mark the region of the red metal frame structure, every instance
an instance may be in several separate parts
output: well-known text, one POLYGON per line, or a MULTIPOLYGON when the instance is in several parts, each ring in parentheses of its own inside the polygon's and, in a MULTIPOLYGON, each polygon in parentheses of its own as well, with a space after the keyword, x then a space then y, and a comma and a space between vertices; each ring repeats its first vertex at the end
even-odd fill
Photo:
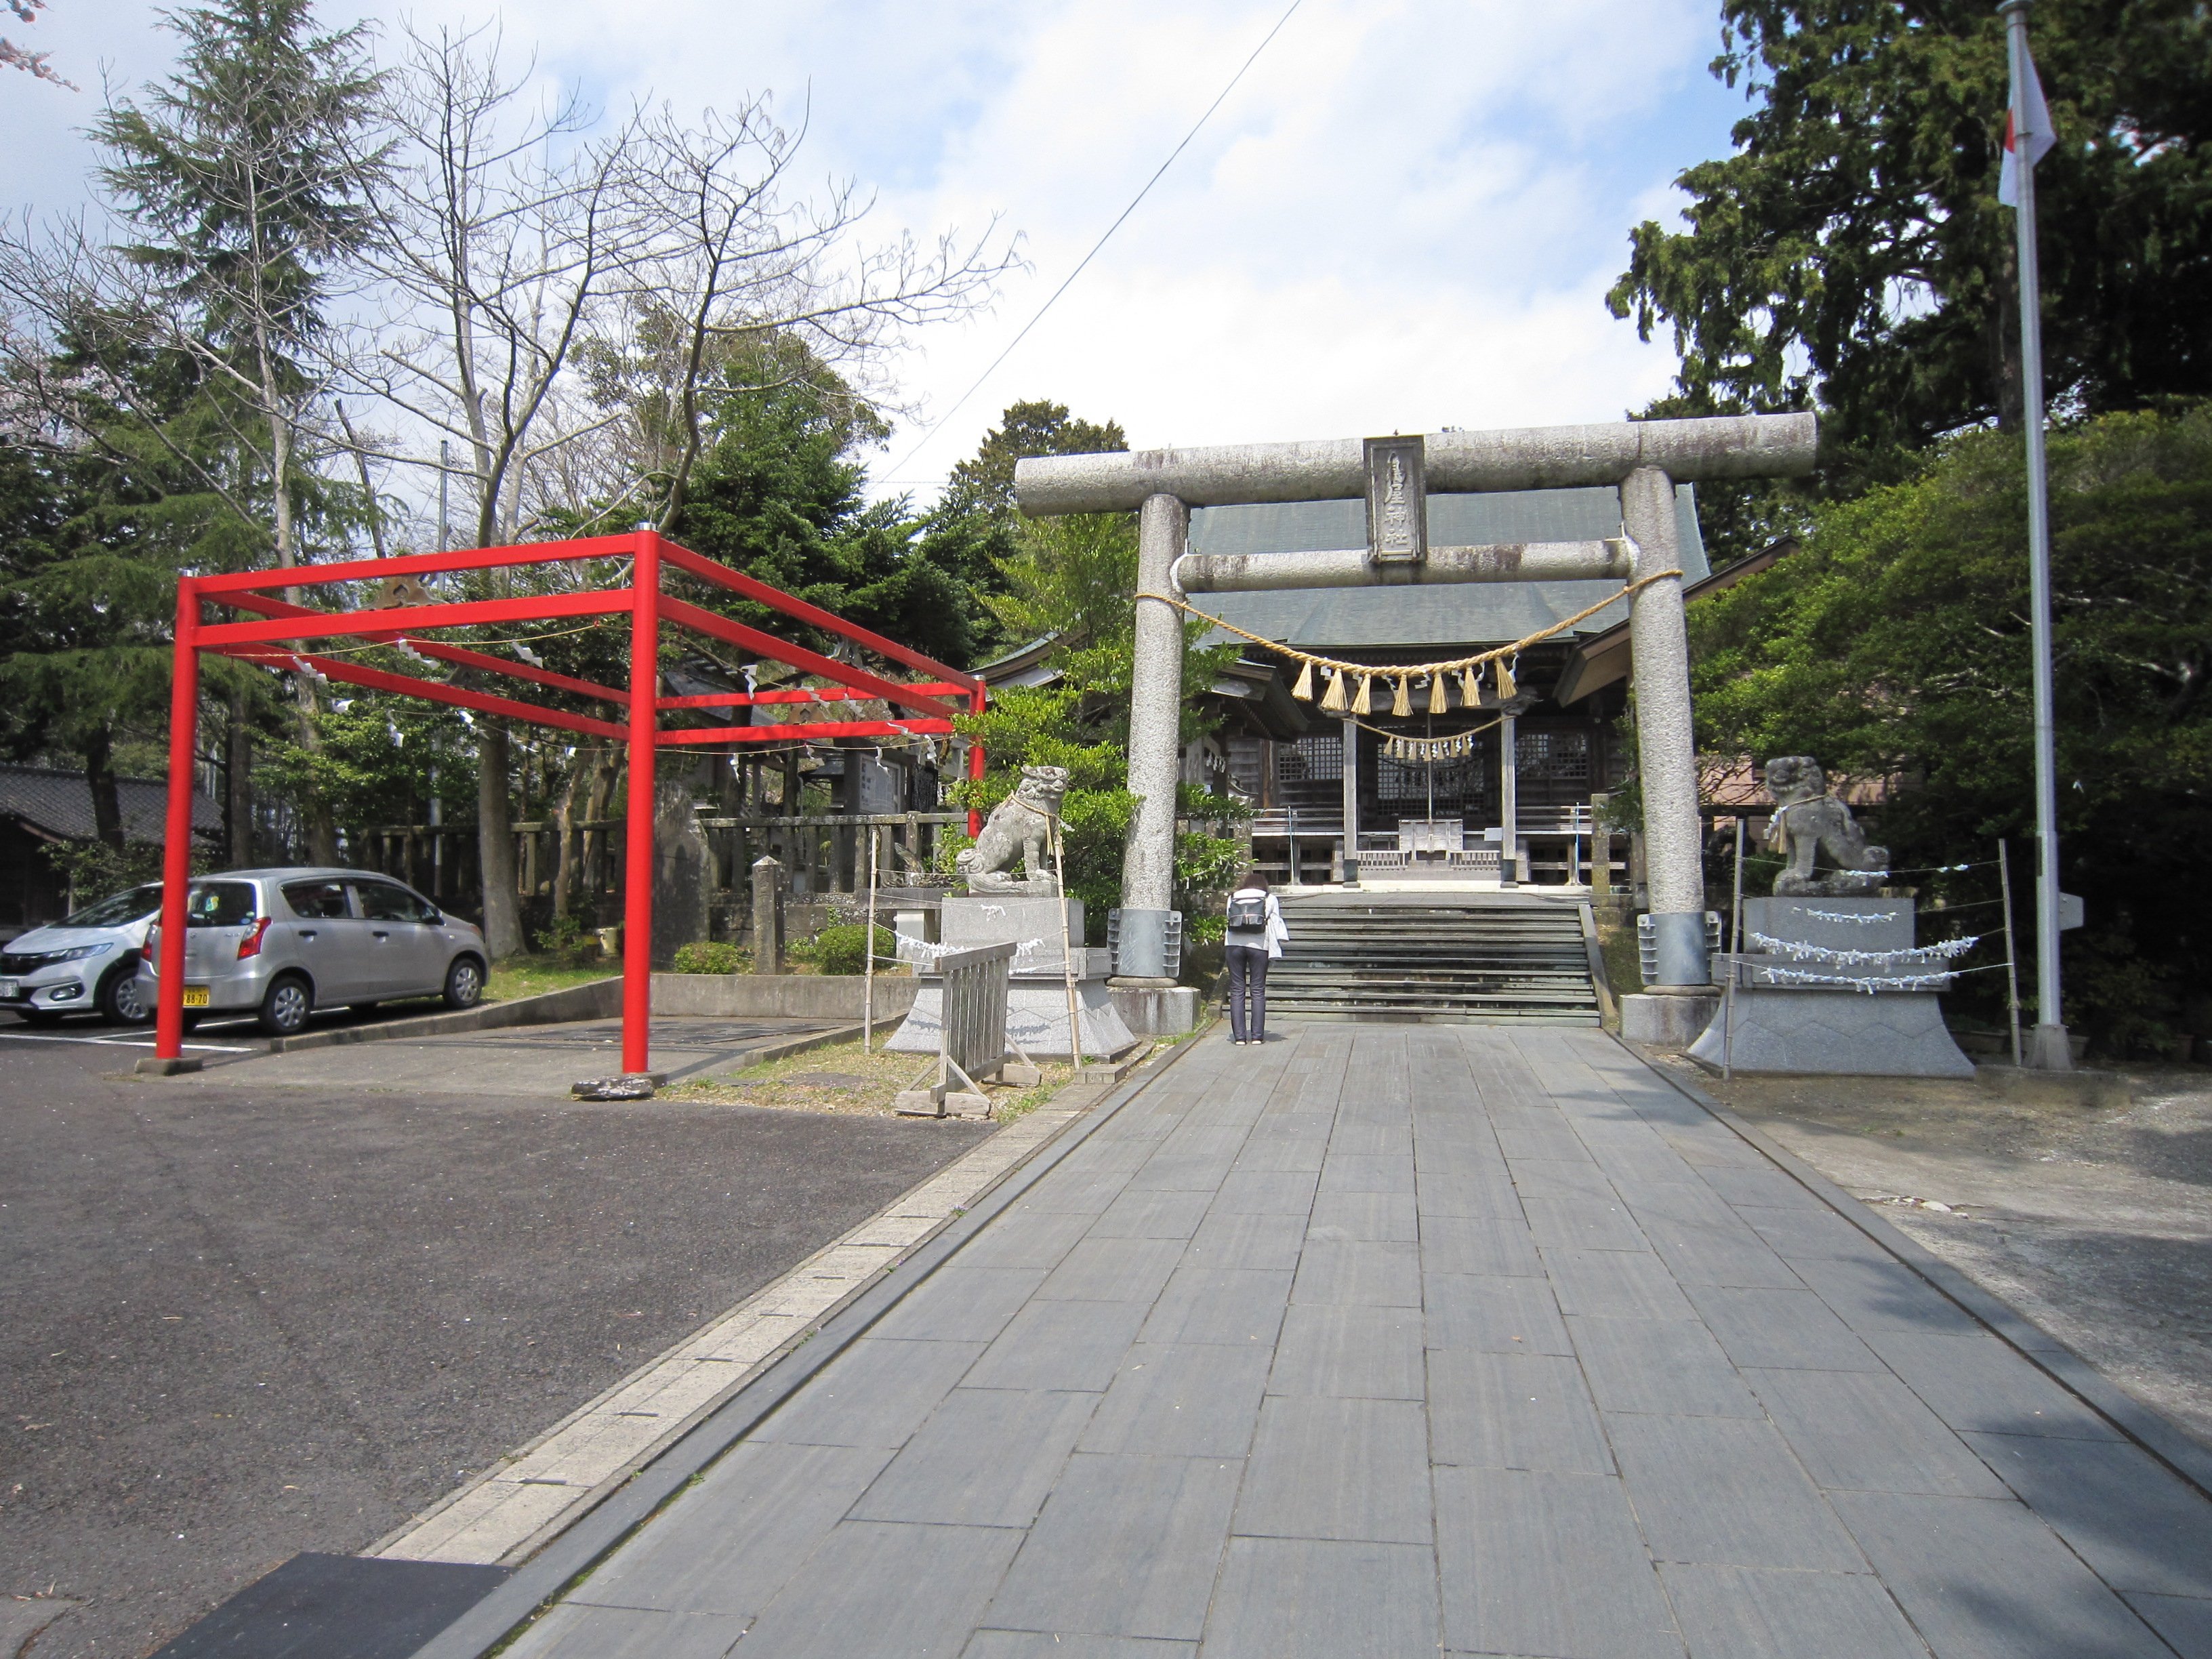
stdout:
MULTIPOLYGON (((185 927, 200 653, 207 650, 268 666, 311 671, 328 679, 629 744, 623 1064, 627 1073, 648 1067, 655 757, 660 749, 850 738, 951 734, 955 714, 984 711, 984 683, 645 530, 629 535, 181 579, 177 600, 155 1057, 173 1060, 182 1053, 185 927), (623 588, 343 612, 311 610, 271 593, 374 579, 610 558, 633 560, 632 583, 623 588), (422 637, 430 629, 627 613, 631 620, 630 676, 626 690, 601 685, 472 648, 422 637), (660 696, 657 656, 664 622, 835 682, 834 686, 690 696, 660 696), (300 641, 339 637, 408 647, 418 655, 611 704, 625 712, 619 722, 451 685, 297 649, 300 641), (924 683, 902 684, 781 640, 663 592, 663 573, 673 568, 932 677, 924 683), (916 713, 902 718, 660 729, 663 711, 878 700, 916 713), (209 624, 202 613, 210 602, 252 614, 251 620, 209 624)), ((982 776, 983 750, 969 746, 969 776, 982 776)), ((969 812, 970 834, 980 832, 979 814, 969 812)))

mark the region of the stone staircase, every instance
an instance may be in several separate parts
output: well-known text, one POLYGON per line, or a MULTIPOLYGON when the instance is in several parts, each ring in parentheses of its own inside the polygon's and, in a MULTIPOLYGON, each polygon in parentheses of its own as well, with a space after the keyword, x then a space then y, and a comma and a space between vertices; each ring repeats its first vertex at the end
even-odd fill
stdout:
POLYGON ((1353 894, 1334 892, 1283 896, 1284 918, 1291 935, 1282 958, 1271 964, 1267 986, 1268 1012, 1288 1018, 1595 1026, 1601 1024, 1599 994, 1593 981, 1581 908, 1571 902, 1506 894, 1353 894))

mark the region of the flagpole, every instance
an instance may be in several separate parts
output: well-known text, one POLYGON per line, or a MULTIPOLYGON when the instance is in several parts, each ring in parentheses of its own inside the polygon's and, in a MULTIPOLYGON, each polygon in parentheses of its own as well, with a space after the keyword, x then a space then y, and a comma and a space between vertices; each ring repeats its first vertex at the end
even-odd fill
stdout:
POLYGON ((1997 9, 2007 22, 2014 167, 2022 377, 2028 512, 2035 798, 2039 854, 2036 879, 2038 1004, 2029 1064, 2039 1070, 2067 1071, 2073 1064, 2062 1008, 2059 951, 2059 887, 2055 759, 2049 526, 2039 308, 2039 275, 2035 210, 2035 130, 2029 116, 2029 88, 2033 83, 2027 21, 2030 0, 2003 0, 1997 9))

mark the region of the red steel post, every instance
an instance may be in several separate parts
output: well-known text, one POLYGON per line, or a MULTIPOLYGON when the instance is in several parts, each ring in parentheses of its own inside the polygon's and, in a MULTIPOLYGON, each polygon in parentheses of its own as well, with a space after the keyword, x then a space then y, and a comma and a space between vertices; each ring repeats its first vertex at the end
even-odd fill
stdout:
POLYGON ((653 827, 656 804, 657 701, 659 691, 657 659, 660 598, 660 536, 651 530, 636 533, 632 595, 628 819, 625 828, 626 875, 623 975, 623 1070, 632 1074, 648 1070, 651 1009, 652 889, 654 870, 653 827))
POLYGON ((195 580, 185 576, 179 580, 175 624, 168 779, 164 852, 164 884, 161 913, 155 1054, 158 1059, 176 1060, 181 1054, 186 934, 186 900, 191 872, 199 652, 196 636, 200 621, 200 604, 195 580))
MULTIPOLYGON (((971 781, 980 781, 985 776, 986 761, 984 748, 979 739, 969 743, 968 775, 971 781)), ((970 713, 979 717, 987 710, 987 687, 979 681, 971 691, 970 713)), ((968 830, 971 837, 980 836, 983 821, 980 809, 971 804, 968 815, 968 830)))

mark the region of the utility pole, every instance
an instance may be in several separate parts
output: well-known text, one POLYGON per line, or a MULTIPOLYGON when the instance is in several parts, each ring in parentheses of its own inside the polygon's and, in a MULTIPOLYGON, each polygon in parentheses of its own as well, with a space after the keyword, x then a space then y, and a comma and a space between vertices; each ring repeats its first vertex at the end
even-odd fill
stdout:
POLYGON ((2059 949, 2060 899, 2055 757, 2050 545, 2034 177, 2035 159, 2048 141, 2048 118, 2038 88, 2027 39, 2028 0, 2003 0, 1997 9, 2007 22, 2010 91, 2010 130, 2017 241, 2030 561, 2034 777, 2037 828, 2037 1018, 2028 1060, 2035 1069, 2070 1071, 2071 1052, 2063 1017, 2059 949))

